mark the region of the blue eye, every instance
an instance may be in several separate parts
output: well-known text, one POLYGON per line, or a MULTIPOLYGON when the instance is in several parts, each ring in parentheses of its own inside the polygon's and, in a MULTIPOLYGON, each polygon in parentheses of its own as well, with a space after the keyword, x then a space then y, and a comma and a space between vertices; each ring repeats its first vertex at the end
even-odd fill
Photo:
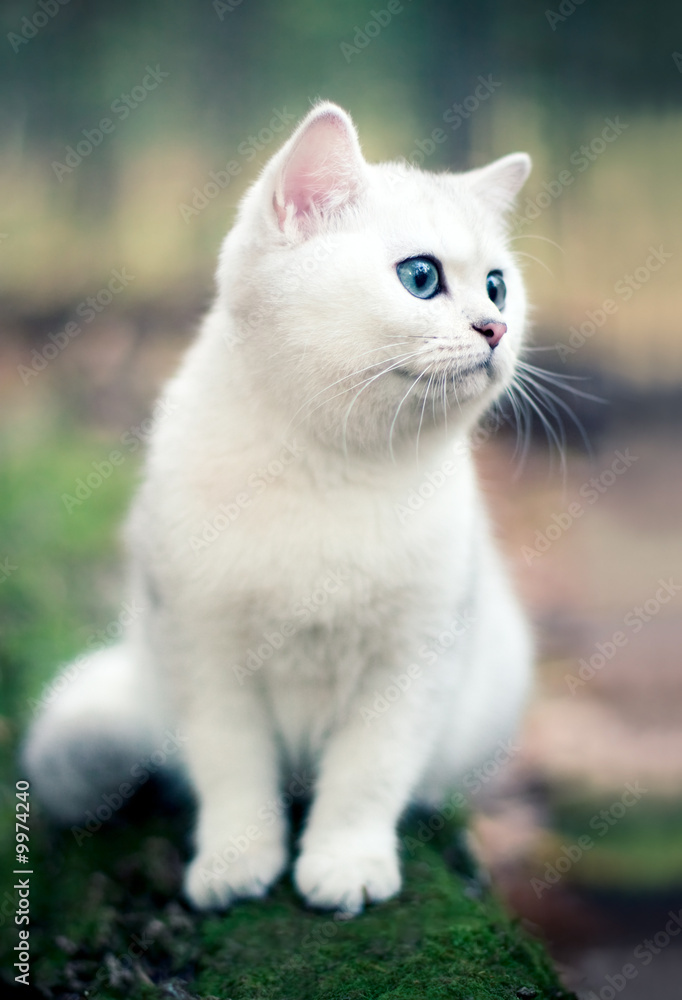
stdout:
POLYGON ((414 296, 423 299, 431 298, 441 291, 441 287, 439 269, 433 260, 423 257, 416 257, 404 261, 395 266, 399 278, 404 287, 414 296))
POLYGON ((506 298, 506 286, 502 276, 502 271, 496 270, 489 273, 486 280, 486 286, 488 297, 501 311, 504 307, 506 298))

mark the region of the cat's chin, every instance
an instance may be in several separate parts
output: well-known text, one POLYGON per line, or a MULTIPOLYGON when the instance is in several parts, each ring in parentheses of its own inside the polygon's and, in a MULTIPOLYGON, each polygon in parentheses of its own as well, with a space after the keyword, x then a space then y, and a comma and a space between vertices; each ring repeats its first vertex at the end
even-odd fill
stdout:
POLYGON ((415 387, 415 394, 421 398, 436 398, 442 400, 444 392, 456 403, 488 397, 491 392, 500 392, 510 382, 512 373, 510 365, 502 363, 494 356, 490 355, 480 360, 462 363, 433 365, 427 370, 414 371, 407 368, 396 368, 393 373, 405 383, 411 381, 415 387))

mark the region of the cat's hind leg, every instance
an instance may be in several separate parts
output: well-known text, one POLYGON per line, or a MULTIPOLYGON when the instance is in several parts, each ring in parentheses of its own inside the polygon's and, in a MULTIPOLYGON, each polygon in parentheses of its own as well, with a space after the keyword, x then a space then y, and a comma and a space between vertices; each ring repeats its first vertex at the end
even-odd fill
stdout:
POLYGON ((132 646, 122 643, 83 657, 64 669, 41 699, 36 717, 29 730, 22 752, 23 769, 37 798, 57 822, 67 824, 81 822, 88 811, 105 818, 111 803, 121 803, 146 781, 150 773, 149 760, 161 761, 161 754, 179 763, 177 739, 171 752, 162 750, 164 731, 155 700, 132 646))

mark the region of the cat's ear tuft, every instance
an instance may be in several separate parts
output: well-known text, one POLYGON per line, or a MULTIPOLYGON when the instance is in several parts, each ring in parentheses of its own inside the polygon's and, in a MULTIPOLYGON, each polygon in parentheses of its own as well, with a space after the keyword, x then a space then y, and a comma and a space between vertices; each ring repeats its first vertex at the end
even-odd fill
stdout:
POLYGON ((507 155, 483 167, 472 170, 465 175, 471 187, 480 198, 496 211, 504 212, 512 208, 516 197, 530 174, 532 165, 530 157, 527 153, 520 152, 507 155))
POLYGON ((322 220, 354 201, 362 184, 365 162, 362 156, 356 131, 350 118, 342 109, 332 103, 324 102, 311 111, 278 156, 280 162, 276 171, 273 204, 279 228, 291 237, 305 238, 312 233, 322 220))

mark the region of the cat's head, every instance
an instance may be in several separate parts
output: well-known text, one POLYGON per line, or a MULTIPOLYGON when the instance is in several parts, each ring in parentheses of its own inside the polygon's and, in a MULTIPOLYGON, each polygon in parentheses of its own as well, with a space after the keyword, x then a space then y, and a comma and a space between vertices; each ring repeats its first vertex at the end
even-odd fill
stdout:
POLYGON ((398 163, 367 164, 350 117, 336 105, 324 103, 314 108, 268 165, 243 201, 237 223, 225 242, 219 269, 219 307, 229 313, 228 347, 235 347, 235 362, 257 391, 263 392, 294 421, 313 428, 331 442, 368 450, 406 443, 445 425, 469 425, 510 382, 523 337, 526 306, 521 276, 506 234, 505 215, 530 171, 530 158, 522 152, 509 155, 485 167, 458 174, 429 173, 398 163))

